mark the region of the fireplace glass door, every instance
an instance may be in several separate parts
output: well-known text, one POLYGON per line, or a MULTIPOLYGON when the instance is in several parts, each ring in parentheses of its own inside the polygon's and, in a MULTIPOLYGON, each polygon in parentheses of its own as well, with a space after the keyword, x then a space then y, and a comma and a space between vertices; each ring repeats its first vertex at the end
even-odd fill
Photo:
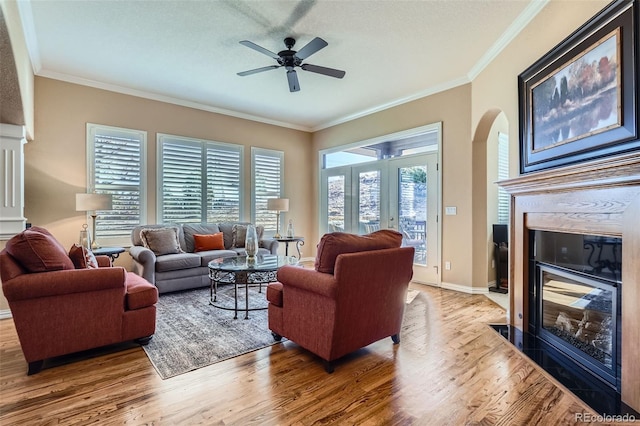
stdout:
POLYGON ((541 289, 541 337, 572 357, 577 358, 599 371, 601 376, 615 383, 617 321, 616 302, 617 298, 616 287, 603 281, 593 279, 565 270, 542 265, 540 269, 541 289))

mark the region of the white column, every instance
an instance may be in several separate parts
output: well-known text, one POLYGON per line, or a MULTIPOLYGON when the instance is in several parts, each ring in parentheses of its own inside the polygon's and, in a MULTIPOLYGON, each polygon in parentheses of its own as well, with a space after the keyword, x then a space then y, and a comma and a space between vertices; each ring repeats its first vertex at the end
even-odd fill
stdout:
POLYGON ((24 126, 0 124, 0 240, 6 240, 25 229, 26 221, 24 214, 24 146, 26 142, 24 126))

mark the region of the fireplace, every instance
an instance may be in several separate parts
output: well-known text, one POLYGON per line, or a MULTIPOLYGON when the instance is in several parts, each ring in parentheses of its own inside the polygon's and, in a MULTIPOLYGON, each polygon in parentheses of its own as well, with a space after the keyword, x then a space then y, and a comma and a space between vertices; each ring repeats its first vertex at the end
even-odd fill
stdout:
MULTIPOLYGON (((605 373, 603 379, 611 386, 602 386, 619 395, 619 399, 637 412, 640 412, 640 363, 637 358, 637 349, 640 345, 640 310, 637 305, 640 295, 640 228, 638 220, 640 216, 640 155, 636 152, 625 154, 527 174, 498 183, 511 195, 511 213, 509 265, 510 275, 508 325, 520 333, 528 335, 535 333, 534 340, 541 341, 539 335, 557 321, 559 313, 543 327, 536 322, 542 315, 542 306, 531 301, 543 290, 542 283, 545 279, 562 283, 555 286, 579 286, 578 291, 573 291, 568 304, 587 305, 593 303, 587 298, 597 294, 611 300, 611 307, 601 309, 598 328, 607 327, 607 311, 611 309, 611 319, 616 318, 616 324, 611 329, 611 350, 604 350, 605 354, 586 355, 601 363, 605 373), (538 233, 552 233, 551 242, 535 243, 538 233), (557 243, 558 233, 564 240, 569 235, 578 236, 575 242, 557 243)), ((569 312, 565 312, 569 317, 568 323, 578 326, 581 319, 569 312)), ((549 293, 550 297, 557 299, 562 297, 549 293)), ((548 291, 558 291, 549 286, 548 291)))
POLYGON ((597 236, 541 231, 530 231, 532 247, 529 251, 531 258, 529 329, 533 335, 557 349, 579 367, 594 375, 608 385, 620 392, 621 300, 621 267, 620 256, 622 249, 621 239, 597 236))

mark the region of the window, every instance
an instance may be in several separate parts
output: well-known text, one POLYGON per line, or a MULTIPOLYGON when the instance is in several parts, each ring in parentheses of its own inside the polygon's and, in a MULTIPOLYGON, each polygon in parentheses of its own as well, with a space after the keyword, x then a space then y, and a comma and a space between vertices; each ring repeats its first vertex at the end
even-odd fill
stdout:
POLYGON ((169 135, 158 134, 158 223, 199 223, 203 222, 216 223, 241 220, 242 214, 242 167, 243 147, 241 146, 169 135))
MULTIPOLYGON (((267 199, 272 198, 279 198, 283 196, 284 152, 264 149, 254 147, 251 152, 252 154, 252 180, 253 184, 252 193, 252 203, 253 207, 252 218, 252 222, 264 226, 266 232, 276 231, 276 212, 267 210, 267 199)), ((282 230, 282 223, 279 228, 282 230)))
POLYGON ((130 243, 130 238, 133 227, 141 224, 146 217, 145 193, 146 183, 145 166, 146 132, 142 131, 119 128, 87 123, 88 192, 111 194, 112 198, 113 210, 96 212, 99 219, 96 223, 96 237, 103 245, 126 245, 130 243))
MULTIPOLYGON (((509 178, 509 142, 507 134, 499 132, 498 135, 498 180, 503 180, 509 178)), ((509 194, 501 187, 498 188, 498 224, 508 224, 509 220, 510 200, 509 194)))

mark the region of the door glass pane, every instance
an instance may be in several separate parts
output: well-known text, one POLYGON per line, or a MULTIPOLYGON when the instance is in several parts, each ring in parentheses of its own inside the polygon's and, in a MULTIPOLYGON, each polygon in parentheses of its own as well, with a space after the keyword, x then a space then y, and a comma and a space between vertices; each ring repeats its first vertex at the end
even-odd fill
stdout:
POLYGON ((328 176, 328 232, 343 232, 345 229, 345 175, 341 175, 337 176, 328 176))
POLYGON ((426 244, 427 226, 427 170, 426 166, 412 166, 398 168, 399 177, 398 201, 399 230, 403 235, 403 246, 411 246, 415 248, 414 263, 416 263, 427 266, 426 244))
POLYGON ((358 234, 364 234, 369 233, 380 229, 380 171, 372 171, 360 172, 358 180, 359 193, 358 224, 358 234))

